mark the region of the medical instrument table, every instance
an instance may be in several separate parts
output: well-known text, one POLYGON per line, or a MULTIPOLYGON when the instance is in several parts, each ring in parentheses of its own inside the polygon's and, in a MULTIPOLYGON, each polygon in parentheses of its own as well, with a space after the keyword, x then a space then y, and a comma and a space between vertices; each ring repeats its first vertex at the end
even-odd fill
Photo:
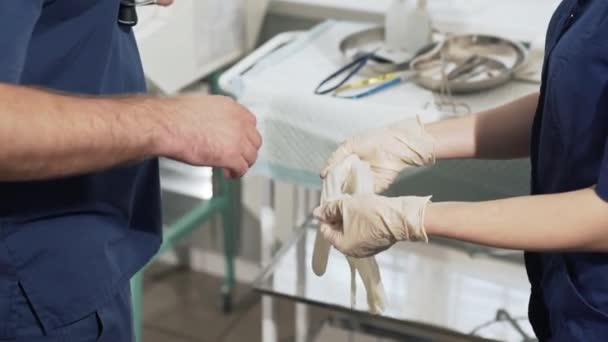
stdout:
MULTIPOLYGON (((294 199, 297 215, 295 226, 299 227, 305 220, 309 212, 310 189, 318 189, 320 185, 318 173, 323 161, 342 139, 354 132, 349 130, 359 130, 403 119, 405 114, 423 112, 421 102, 434 97, 430 92, 424 92, 409 83, 369 98, 374 107, 365 101, 343 102, 337 105, 327 103, 333 100, 310 96, 317 82, 341 65, 338 47, 339 39, 353 30, 361 27, 351 23, 329 22, 320 25, 308 32, 288 32, 276 36, 230 69, 220 77, 220 88, 238 99, 262 105, 252 109, 258 117, 258 125, 263 135, 265 144, 262 148, 258 162, 252 171, 268 179, 261 198, 262 204, 260 214, 261 236, 261 263, 268 278, 280 278, 283 271, 294 273, 292 267, 281 267, 285 263, 278 259, 291 253, 279 253, 273 257, 275 220, 274 205, 274 181, 283 181, 300 186, 294 199), (335 136, 321 135, 307 130, 315 125, 314 129, 335 129, 335 136), (283 111, 275 113, 265 113, 267 103, 282 106, 283 111), (251 83, 251 77, 262 77, 274 70, 273 74, 261 82, 251 83), (335 112, 322 111, 315 107, 318 102, 331 107, 335 112), (284 103, 292 100, 297 102, 292 111, 284 103), (269 96, 263 92, 268 84, 273 86, 269 96), (292 127, 301 119, 305 120, 300 127, 292 127), (254 94, 248 99, 242 89, 254 94), (297 55, 305 49, 309 50, 305 56, 297 55), (369 111, 368 115, 363 115, 361 108, 369 111), (293 170, 301 166, 308 170, 293 170), (327 32, 331 33, 330 38, 324 38, 327 32), (330 144, 324 143, 329 139, 334 139, 330 144), (292 139, 301 139, 296 144, 292 139), (305 68, 307 64, 315 67, 305 68)), ((488 92, 464 97, 474 113, 538 90, 539 84, 524 82, 512 82, 507 85, 488 92)), ((297 296, 298 291, 282 289, 260 282, 259 289, 268 294, 284 296, 310 303, 322 303, 331 307, 342 306, 338 303, 327 302, 325 298, 312 296, 310 290, 318 287, 308 287, 308 291, 297 296)), ((265 295, 262 299, 262 342, 275 342, 277 338, 272 299, 265 295)), ((307 341, 307 315, 305 305, 297 304, 296 309, 296 341, 307 341)), ((480 166, 476 162, 458 161, 450 165, 456 166, 455 171, 446 177, 455 179, 480 166)), ((490 163, 491 167, 484 171, 488 176, 504 174, 504 166, 490 163)), ((493 192, 509 196, 525 193, 503 187, 502 191, 493 192)), ((315 283, 326 284, 327 278, 307 277, 305 284, 315 283)), ((416 291, 411 295, 433 299, 432 294, 421 290, 416 291)), ((430 112, 420 114, 428 121, 437 120, 437 116, 430 112)), ((299 266, 299 274, 307 274, 310 262, 299 266)), ((310 256, 298 248, 301 260, 310 260, 310 256)), ((519 169, 527 167, 526 162, 514 162, 519 169)), ((408 320, 393 314, 392 321, 408 320)), ((344 284, 343 295, 348 294, 349 285, 344 284)), ((297 284, 292 273, 290 284, 297 284)), ((519 184, 527 183, 526 179, 518 179, 519 184)), ((525 310, 526 304, 521 301, 521 308, 525 310)), ((477 181, 473 178, 468 184, 472 185, 477 181)), ((349 279, 343 273, 342 279, 349 279)), ((424 302, 417 305, 424 308, 424 302)), ((457 330, 461 335, 465 330, 457 330)))

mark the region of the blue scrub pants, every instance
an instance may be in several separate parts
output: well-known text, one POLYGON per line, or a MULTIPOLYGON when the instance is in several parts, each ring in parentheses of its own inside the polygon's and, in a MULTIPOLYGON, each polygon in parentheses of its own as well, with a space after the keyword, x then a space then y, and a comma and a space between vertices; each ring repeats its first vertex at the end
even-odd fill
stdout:
MULTIPOLYGON (((603 342, 608 341, 608 314, 604 308, 600 308, 591 302, 592 297, 603 301, 606 297, 604 292, 582 292, 573 279, 573 262, 586 260, 583 256, 574 257, 571 255, 569 260, 563 253, 544 253, 543 258, 543 269, 542 292, 536 295, 543 295, 543 303, 535 303, 531 306, 530 319, 536 330, 539 340, 543 342, 579 342, 603 342)), ((585 274, 585 281, 605 285, 608 279, 606 272, 595 271, 585 274)), ((606 258, 600 254, 596 254, 595 258, 606 258)))
POLYGON ((131 307, 131 296, 129 282, 115 296, 96 311, 81 319, 66 326, 49 331, 44 331, 31 305, 20 288, 15 308, 17 320, 16 338, 8 341, 31 342, 92 342, 96 341, 109 342, 130 342, 134 340, 131 307))

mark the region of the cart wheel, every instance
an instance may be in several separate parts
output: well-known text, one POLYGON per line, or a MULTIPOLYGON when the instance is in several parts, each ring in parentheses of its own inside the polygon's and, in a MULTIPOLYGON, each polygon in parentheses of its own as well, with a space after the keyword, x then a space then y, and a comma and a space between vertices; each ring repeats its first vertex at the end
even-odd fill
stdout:
POLYGON ((225 285, 221 287, 220 302, 221 309, 224 314, 228 314, 232 313, 233 307, 233 294, 231 289, 230 289, 225 285))
POLYGON ((229 293, 222 293, 221 296, 221 309, 223 313, 227 315, 232 313, 232 295, 229 293))

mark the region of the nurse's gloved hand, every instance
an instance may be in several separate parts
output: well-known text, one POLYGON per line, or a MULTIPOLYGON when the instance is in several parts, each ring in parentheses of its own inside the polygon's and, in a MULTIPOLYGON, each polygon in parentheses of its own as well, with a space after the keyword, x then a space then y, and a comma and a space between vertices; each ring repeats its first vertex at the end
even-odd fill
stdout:
POLYGON ((384 128, 374 129, 359 135, 354 136, 345 141, 332 155, 321 173, 321 177, 325 178, 334 167, 351 155, 357 155, 361 160, 370 164, 374 176, 375 192, 380 193, 387 189, 395 180, 401 171, 409 167, 417 167, 435 163, 434 150, 434 139, 426 132, 422 123, 417 119, 411 119, 390 125, 384 128))
POLYGON ((426 209, 430 201, 430 197, 406 197, 392 198, 369 194, 371 195, 358 195, 327 203, 314 211, 315 217, 326 224, 322 225, 320 232, 333 246, 345 255, 358 258, 369 257, 386 250, 399 241, 418 241, 429 242, 424 226, 424 218, 426 209))

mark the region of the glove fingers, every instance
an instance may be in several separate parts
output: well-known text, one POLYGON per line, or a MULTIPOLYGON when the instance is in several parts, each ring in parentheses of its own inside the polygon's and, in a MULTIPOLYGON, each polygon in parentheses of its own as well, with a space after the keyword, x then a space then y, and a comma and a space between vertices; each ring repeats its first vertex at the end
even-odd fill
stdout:
POLYGON ((371 166, 374 177, 374 190, 376 194, 384 193, 388 188, 392 185, 399 174, 401 170, 407 167, 406 165, 399 165, 399 163, 391 162, 390 160, 386 159, 384 163, 371 166))
POLYGON ((342 201, 338 200, 339 201, 334 201, 328 202, 314 210, 313 214, 316 218, 322 222, 330 224, 338 224, 342 223, 343 219, 342 214, 342 201))
POLYGON ((343 232, 338 229, 338 226, 326 224, 322 224, 320 228, 320 232, 326 240, 330 242, 333 246, 339 250, 342 250, 343 236, 343 232))
POLYGON ((321 172, 321 178, 325 179, 330 171, 337 165, 341 163, 348 157, 352 154, 347 147, 343 144, 330 156, 326 162, 325 166, 321 172))

